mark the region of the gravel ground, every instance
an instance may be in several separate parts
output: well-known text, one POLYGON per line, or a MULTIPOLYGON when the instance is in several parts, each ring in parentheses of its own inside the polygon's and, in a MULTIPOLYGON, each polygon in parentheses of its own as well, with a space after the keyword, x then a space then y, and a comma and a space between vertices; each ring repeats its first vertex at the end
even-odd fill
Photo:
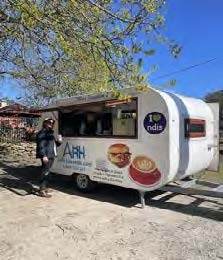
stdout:
POLYGON ((86 259, 105 260, 122 260, 127 259, 146 260, 167 259, 172 260, 197 259, 223 259, 223 249, 222 245, 223 237, 223 199, 210 198, 198 196, 187 196, 168 193, 154 193, 147 197, 145 209, 140 209, 139 199, 135 191, 104 185, 100 186, 94 194, 81 194, 75 190, 70 180, 54 177, 51 182, 53 191, 51 199, 41 198, 30 194, 31 186, 37 184, 38 174, 38 168, 21 162, 13 163, 9 161, 0 164, 0 250, 1 260, 40 260, 69 259, 82 260, 86 259))

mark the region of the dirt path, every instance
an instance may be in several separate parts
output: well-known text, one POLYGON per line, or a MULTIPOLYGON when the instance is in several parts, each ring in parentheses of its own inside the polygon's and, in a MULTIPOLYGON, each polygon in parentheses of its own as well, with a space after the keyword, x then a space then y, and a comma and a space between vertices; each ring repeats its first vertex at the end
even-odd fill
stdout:
POLYGON ((144 210, 140 209, 137 195, 134 191, 101 185, 97 193, 89 195, 83 195, 75 191, 70 182, 56 178, 52 181, 53 195, 52 199, 45 199, 29 194, 30 184, 35 183, 37 176, 37 169, 30 167, 14 168, 2 164, 0 175, 0 255, 2 260, 40 260, 69 259, 121 260, 128 259, 145 260, 168 259, 172 260, 199 259, 223 259, 223 249, 222 245, 223 237, 223 199, 182 196, 168 193, 158 195, 146 200, 147 204, 144 210))

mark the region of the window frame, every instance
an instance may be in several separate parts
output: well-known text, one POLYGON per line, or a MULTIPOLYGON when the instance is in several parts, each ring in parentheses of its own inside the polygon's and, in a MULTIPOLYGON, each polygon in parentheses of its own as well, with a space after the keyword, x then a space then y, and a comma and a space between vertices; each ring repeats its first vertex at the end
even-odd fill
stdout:
POLYGON ((185 137, 186 138, 197 138, 206 137, 206 120, 202 119, 200 119, 188 118, 184 120, 185 137), (204 131, 189 131, 188 129, 188 125, 202 125, 204 127, 204 131))
POLYGON ((135 134, 134 136, 122 135, 90 135, 84 136, 86 135, 80 136, 81 135, 76 136, 72 135, 67 135, 63 137, 68 138, 77 138, 84 139, 82 138, 93 139, 106 139, 104 138, 113 139, 138 139, 138 117, 139 119, 138 110, 139 112, 138 103, 138 97, 132 97, 130 102, 123 100, 111 99, 98 101, 94 101, 81 104, 77 104, 68 106, 63 106, 60 108, 58 108, 58 117, 59 125, 58 129, 61 134, 62 132, 62 113, 61 109, 64 108, 79 108, 94 105, 99 104, 103 104, 105 107, 107 103, 109 106, 121 104, 128 103, 135 101, 136 103, 136 109, 135 128, 135 134))

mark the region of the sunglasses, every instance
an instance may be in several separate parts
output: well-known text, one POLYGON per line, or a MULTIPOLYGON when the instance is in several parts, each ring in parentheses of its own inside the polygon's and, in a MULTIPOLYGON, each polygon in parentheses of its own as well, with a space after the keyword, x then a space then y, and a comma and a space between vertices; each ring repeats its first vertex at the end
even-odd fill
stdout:
POLYGON ((124 152, 126 153, 109 153, 113 156, 121 156, 122 155, 127 156, 131 156, 132 154, 128 152, 124 152))
POLYGON ((48 121, 47 124, 55 125, 54 124, 54 122, 52 121, 48 121))

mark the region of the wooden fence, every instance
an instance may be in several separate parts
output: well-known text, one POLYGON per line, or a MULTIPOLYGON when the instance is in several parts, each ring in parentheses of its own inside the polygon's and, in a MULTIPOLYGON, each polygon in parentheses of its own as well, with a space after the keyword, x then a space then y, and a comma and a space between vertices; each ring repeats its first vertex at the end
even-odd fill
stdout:
POLYGON ((28 141, 32 141, 35 137, 35 132, 37 131, 37 127, 39 118, 29 117, 28 117, 27 117, 5 116, 7 117, 0 117, 0 142, 15 142, 28 141))

